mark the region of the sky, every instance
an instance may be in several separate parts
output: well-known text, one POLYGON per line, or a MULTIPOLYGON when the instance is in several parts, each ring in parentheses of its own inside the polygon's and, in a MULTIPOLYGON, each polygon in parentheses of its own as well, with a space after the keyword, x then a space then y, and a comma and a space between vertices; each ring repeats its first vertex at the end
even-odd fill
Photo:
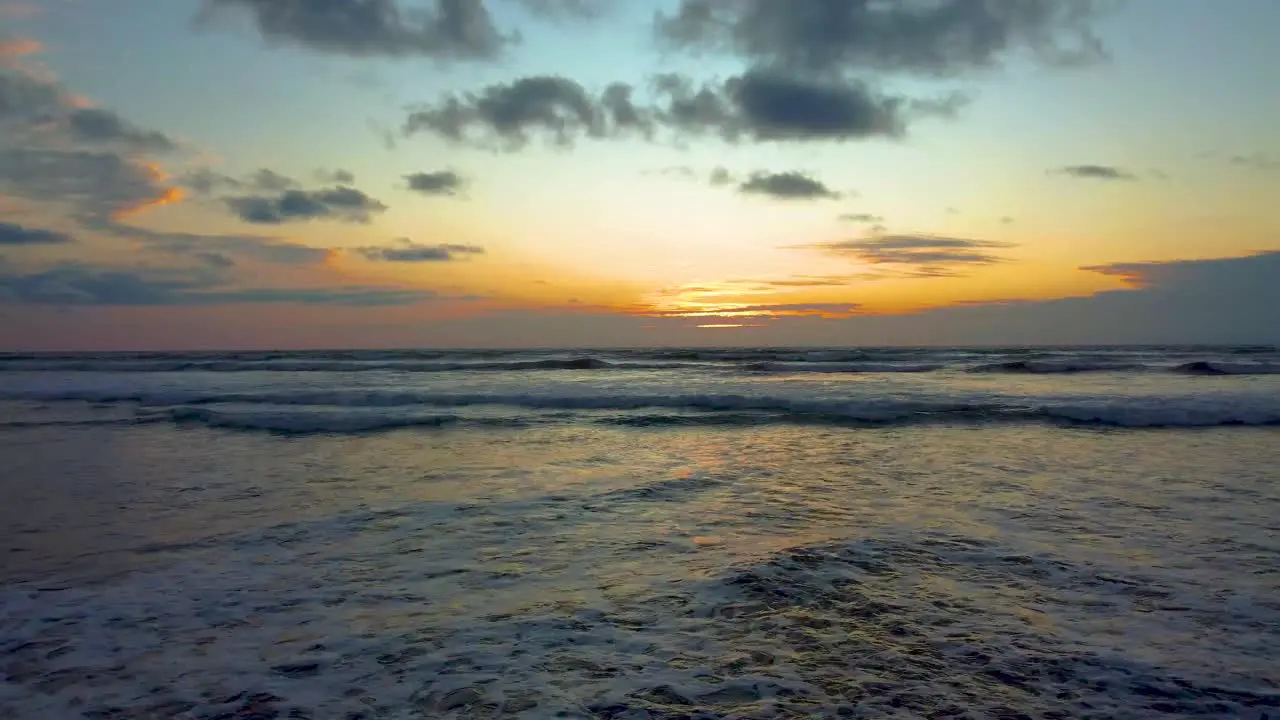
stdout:
POLYGON ((1275 91, 1280 3, 1269 0, 366 0, 0 0, 0 351, 406 347, 840 346, 1280 342, 1280 93, 1275 91))

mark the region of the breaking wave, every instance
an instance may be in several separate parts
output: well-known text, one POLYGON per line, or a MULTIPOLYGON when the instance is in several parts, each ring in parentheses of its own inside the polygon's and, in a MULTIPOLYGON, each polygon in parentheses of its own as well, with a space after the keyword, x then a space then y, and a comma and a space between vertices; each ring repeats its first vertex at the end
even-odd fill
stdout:
POLYGON ((158 416, 173 422, 231 429, 302 433, 315 432, 351 433, 411 427, 450 427, 458 425, 519 426, 531 422, 584 422, 625 426, 756 425, 780 423, 834 425, 911 425, 916 424, 1042 422, 1134 428, 1182 428, 1224 426, 1267 426, 1280 424, 1280 398, 1267 396, 1082 398, 1011 398, 916 400, 901 398, 800 398, 777 395, 689 394, 685 395, 450 393, 345 390, 241 393, 175 391, 118 393, 89 391, 24 392, 11 390, 0 394, 4 399, 50 402, 66 401, 137 405, 140 422, 155 422, 158 416), (511 417, 466 416, 465 408, 517 408, 511 417), (533 416, 527 411, 569 411, 533 416), (459 412, 441 413, 439 408, 452 408, 459 412))

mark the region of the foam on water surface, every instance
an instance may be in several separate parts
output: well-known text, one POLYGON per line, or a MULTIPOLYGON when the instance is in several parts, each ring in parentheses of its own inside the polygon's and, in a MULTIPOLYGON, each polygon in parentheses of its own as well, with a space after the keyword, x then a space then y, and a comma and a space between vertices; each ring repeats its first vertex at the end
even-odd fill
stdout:
POLYGON ((0 717, 436 717, 729 718, 754 717, 1261 717, 1280 708, 1273 658, 1280 626, 1280 552, 1274 474, 1280 455, 1273 429, 1144 434, 1023 426, 840 428, 780 426, 646 430, 569 426, 445 430, 442 434, 282 438, 212 433, 156 424, 16 428, 0 435, 4 450, 26 449, 15 470, 30 478, 21 513, 5 509, 6 540, 17 552, 0 591, 0 717))

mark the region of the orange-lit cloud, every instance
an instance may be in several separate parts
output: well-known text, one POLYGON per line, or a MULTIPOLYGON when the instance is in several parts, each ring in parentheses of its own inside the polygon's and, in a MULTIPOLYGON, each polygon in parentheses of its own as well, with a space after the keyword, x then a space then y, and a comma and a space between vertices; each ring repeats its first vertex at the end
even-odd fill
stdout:
POLYGON ((21 37, 0 39, 0 66, 5 66, 6 61, 12 58, 17 58, 42 52, 45 48, 40 42, 31 38, 21 37))
MULTIPOLYGON (((180 202, 185 198, 186 194, 182 188, 177 186, 162 187, 158 194, 150 198, 143 199, 118 208, 113 214, 113 218, 118 221, 137 215, 156 207, 180 202)), ((148 162, 141 165, 146 172, 149 178, 158 185, 165 183, 171 178, 158 163, 148 162)))

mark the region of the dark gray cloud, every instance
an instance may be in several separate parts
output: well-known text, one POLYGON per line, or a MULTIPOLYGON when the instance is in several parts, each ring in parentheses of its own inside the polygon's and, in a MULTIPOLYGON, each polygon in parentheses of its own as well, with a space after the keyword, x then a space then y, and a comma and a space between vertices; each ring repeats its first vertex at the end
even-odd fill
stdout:
POLYGON ((138 206, 163 195, 167 189, 151 170, 114 152, 41 148, 0 149, 0 193, 33 201, 64 204, 72 208, 80 215, 105 218, 119 211, 138 206))
POLYGON ((814 249, 851 258, 866 264, 892 266, 909 277, 949 277, 958 275, 965 268, 1006 262, 1005 258, 988 252, 994 249, 1005 249, 1015 247, 1013 243, 967 239, 930 235, 881 235, 876 237, 800 246, 806 249, 814 249))
POLYGON ((905 133, 908 120, 930 110, 905 98, 882 96, 861 82, 821 80, 801 78, 766 70, 754 69, 721 84, 696 86, 685 78, 673 75, 659 76, 654 83, 663 99, 658 115, 664 125, 681 133, 696 135, 714 134, 729 142, 744 140, 765 141, 804 141, 823 140, 842 141, 875 137, 900 137, 905 133))
POLYGON ((209 253, 234 256, 238 258, 279 265, 314 265, 322 263, 330 256, 332 250, 305 245, 274 237, 256 235, 204 234, 158 231, 108 220, 92 220, 84 223, 87 228, 106 235, 136 242, 146 249, 179 257, 194 257, 207 262, 209 253))
POLYGON ((724 53, 803 76, 844 74, 850 72, 899 73, 932 76, 949 76, 996 67, 1014 51, 1025 50, 1040 58, 1053 61, 1093 59, 1102 55, 1101 45, 1090 29, 1101 4, 1092 0, 924 0, 889 2, 881 0, 682 0, 674 12, 655 15, 657 37, 669 48, 687 51, 724 53))
POLYGON ((30 228, 12 223, 0 221, 0 247, 70 244, 75 241, 72 237, 64 233, 35 228, 30 228))
POLYGON ((447 262, 460 260, 470 256, 484 254, 485 250, 480 246, 457 244, 444 244, 428 245, 415 243, 403 238, 397 245, 359 248, 355 251, 369 260, 382 262, 405 263, 447 262))
POLYGON ((63 98, 59 87, 49 82, 43 81, 31 75, 0 67, 0 123, 11 126, 47 121, 50 116, 61 111, 63 107, 63 98))
POLYGON ((756 194, 769 196, 777 199, 790 200, 839 199, 842 195, 828 187, 821 181, 799 172, 786 172, 782 173, 755 173, 739 185, 739 192, 746 194, 756 194))
POLYGON ((838 219, 844 222, 876 224, 883 222, 885 217, 869 213, 847 213, 839 216, 838 219))
POLYGON ((331 188, 310 191, 291 189, 275 195, 248 195, 225 198, 224 203, 244 222, 255 224, 280 224, 290 222, 318 220, 333 220, 355 223, 369 223, 373 214, 384 212, 388 208, 383 203, 354 188, 343 186, 336 186, 331 188))
MULTIPOLYGON (((208 168, 199 168, 184 175, 181 179, 182 184, 201 195, 210 195, 222 191, 279 192, 285 190, 298 188, 302 185, 298 180, 267 168, 261 168, 245 176, 236 177, 216 172, 208 168)), ((319 173, 331 178, 338 176, 344 178, 351 177, 349 172, 339 171, 335 173, 319 173)))
POLYGON ((798 78, 754 68, 717 86, 694 87, 687 79, 674 76, 658 77, 658 88, 668 97, 663 119, 669 126, 692 135, 711 133, 731 142, 744 140, 765 141, 843 141, 874 137, 901 137, 906 131, 906 124, 916 109, 908 99, 878 95, 860 82, 798 78))
POLYGON ((454 171, 446 170, 442 171, 424 172, 415 173, 405 176, 408 188, 414 191, 425 195, 442 196, 455 196, 465 186, 465 179, 454 171))
POLYGON ((502 32, 495 24, 493 9, 502 5, 521 7, 536 17, 554 20, 587 20, 603 17, 615 4, 605 0, 413 0, 205 0, 197 22, 203 25, 220 15, 237 15, 248 19, 268 44, 291 45, 320 53, 364 57, 422 57, 451 61, 489 60, 499 57, 507 47, 522 40, 519 31, 502 32))
POLYGON ((435 293, 418 290, 358 286, 325 288, 225 288, 226 278, 218 269, 209 267, 135 270, 83 265, 65 265, 42 271, 24 274, 0 274, 0 303, 70 306, 156 306, 248 303, 257 304, 301 304, 375 306, 412 304, 437 297, 435 293))
POLYGON ((1114 166, 1090 164, 1082 164, 1058 168, 1050 171, 1051 174, 1060 174, 1083 179, 1090 179, 1110 181, 1130 181, 1138 179, 1135 174, 1127 170, 1114 166))
POLYGON ((76 140, 85 142, 117 145, 127 149, 148 152, 164 152, 173 150, 177 147, 176 143, 161 132, 140 128, 125 120, 113 111, 97 108, 85 108, 72 111, 67 118, 67 125, 71 135, 76 140))
POLYGON ((109 109, 77 107, 72 101, 70 94, 57 82, 41 75, 0 67, 0 124, 12 138, 24 145, 58 147, 69 144, 100 149, 147 153, 169 152, 177 148, 177 143, 163 133, 138 126, 109 109))
POLYGON ((668 73, 653 78, 650 101, 637 101, 634 87, 618 82, 595 94, 575 81, 560 76, 532 76, 490 86, 471 93, 449 96, 434 104, 419 107, 410 114, 402 130, 407 135, 428 131, 454 143, 516 151, 537 137, 567 148, 580 139, 640 138, 652 141, 660 131, 671 140, 710 136, 729 142, 841 141, 903 137, 910 121, 923 117, 953 114, 959 103, 958 96, 933 101, 883 95, 858 81, 803 78, 756 68, 720 83, 698 85, 685 77, 668 73))
POLYGON ((529 76, 507 83, 494 84, 477 92, 448 97, 435 105, 420 108, 411 113, 404 127, 404 133, 431 132, 454 142, 497 146, 507 149, 520 149, 536 136, 546 137, 563 146, 571 145, 578 137, 605 138, 636 130, 646 132, 650 122, 645 112, 630 103, 631 87, 620 84, 611 85, 598 96, 594 96, 578 82, 560 76, 529 76))
POLYGON ((479 0, 433 0, 425 7, 405 9, 395 0, 206 0, 204 17, 222 13, 232 13, 248 16, 263 39, 272 44, 288 44, 316 52, 366 57, 378 56, 399 57, 417 56, 454 60, 476 60, 496 57, 513 37, 504 35, 496 28, 486 3, 479 0))

